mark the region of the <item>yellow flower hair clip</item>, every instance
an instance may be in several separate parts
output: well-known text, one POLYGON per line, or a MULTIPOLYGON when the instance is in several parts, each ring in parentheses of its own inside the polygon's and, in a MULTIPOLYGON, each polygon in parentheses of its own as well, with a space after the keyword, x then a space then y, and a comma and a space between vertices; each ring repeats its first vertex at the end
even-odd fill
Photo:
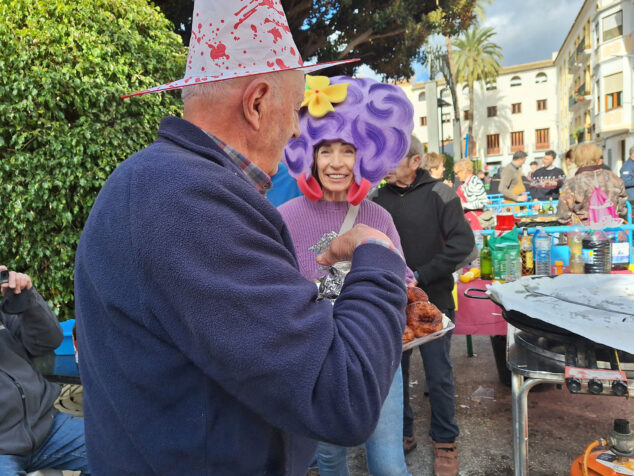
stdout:
POLYGON ((306 87, 304 100, 301 106, 308 106, 308 111, 314 118, 320 118, 324 116, 329 112, 335 110, 331 103, 339 103, 344 101, 347 95, 347 88, 350 83, 330 84, 330 79, 325 76, 316 76, 306 75, 306 87))

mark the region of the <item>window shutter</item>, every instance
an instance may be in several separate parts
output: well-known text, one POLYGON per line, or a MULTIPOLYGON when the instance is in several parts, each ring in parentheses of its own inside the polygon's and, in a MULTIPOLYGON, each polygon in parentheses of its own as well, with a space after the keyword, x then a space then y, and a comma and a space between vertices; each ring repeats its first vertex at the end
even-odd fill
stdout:
POLYGON ((618 73, 614 74, 604 77, 604 94, 609 94, 617 92, 623 91, 623 72, 618 73))

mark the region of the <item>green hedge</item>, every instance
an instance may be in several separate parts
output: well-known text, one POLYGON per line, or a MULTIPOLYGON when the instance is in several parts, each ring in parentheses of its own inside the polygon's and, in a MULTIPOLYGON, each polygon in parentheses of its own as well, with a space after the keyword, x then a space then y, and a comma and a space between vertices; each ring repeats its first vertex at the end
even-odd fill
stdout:
POLYGON ((104 181, 119 163, 154 140, 160 118, 168 114, 179 114, 180 100, 175 93, 151 95, 123 100, 119 96, 182 77, 185 65, 186 51, 171 25, 158 10, 143 0, 0 0, 0 219, 0 263, 31 274, 35 284, 62 320, 74 316, 73 271, 76 246, 90 209, 104 181))

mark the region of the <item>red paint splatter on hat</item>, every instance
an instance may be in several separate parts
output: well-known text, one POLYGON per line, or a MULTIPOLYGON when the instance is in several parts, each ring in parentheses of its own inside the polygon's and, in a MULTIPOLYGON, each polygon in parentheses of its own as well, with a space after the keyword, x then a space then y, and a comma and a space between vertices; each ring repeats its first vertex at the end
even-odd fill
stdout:
POLYGON ((274 66, 274 62, 270 61, 267 60, 267 65, 268 67, 272 67, 274 66))
POLYGON ((280 40, 282 37, 281 33, 278 28, 273 28, 267 32, 273 36, 273 40, 274 44, 277 44, 278 40, 280 40))
POLYGON ((226 45, 220 41, 216 46, 208 42, 207 45, 210 49, 210 57, 215 60, 222 58, 230 59, 230 56, 226 54, 226 45))
POLYGON ((287 69, 288 67, 283 61, 282 59, 278 58, 276 58, 275 63, 281 68, 287 69))
POLYGON ((253 32, 256 33, 257 33, 258 30, 257 29, 256 25, 252 24, 250 25, 253 32))
POLYGON ((267 23, 272 23, 276 25, 276 26, 280 28, 287 33, 290 33, 290 29, 288 26, 285 22, 281 22, 267 18, 264 21, 265 25, 267 23))
POLYGON ((202 24, 198 24, 197 29, 198 29, 198 33, 196 33, 193 29, 192 31, 192 35, 196 41, 199 45, 204 38, 205 36, 205 34, 203 34, 201 35, 202 28, 202 24))
POLYGON ((295 50, 292 46, 290 50, 291 55, 295 56, 296 54, 295 50))
MULTIPOLYGON (((242 18, 240 18, 238 22, 234 25, 234 29, 236 29, 257 11, 257 6, 246 12, 242 18)), ((240 12, 245 9, 244 8, 234 14, 235 16, 239 16, 240 12)))

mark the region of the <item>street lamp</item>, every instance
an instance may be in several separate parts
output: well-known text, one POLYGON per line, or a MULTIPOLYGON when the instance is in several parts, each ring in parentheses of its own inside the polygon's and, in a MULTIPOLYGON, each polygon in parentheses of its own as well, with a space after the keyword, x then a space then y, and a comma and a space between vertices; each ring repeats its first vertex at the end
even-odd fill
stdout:
POLYGON ((438 98, 438 102, 437 102, 439 109, 440 107, 441 131, 441 153, 444 154, 444 133, 443 122, 444 124, 443 115, 443 107, 452 105, 446 101, 441 97, 441 98, 438 98))

